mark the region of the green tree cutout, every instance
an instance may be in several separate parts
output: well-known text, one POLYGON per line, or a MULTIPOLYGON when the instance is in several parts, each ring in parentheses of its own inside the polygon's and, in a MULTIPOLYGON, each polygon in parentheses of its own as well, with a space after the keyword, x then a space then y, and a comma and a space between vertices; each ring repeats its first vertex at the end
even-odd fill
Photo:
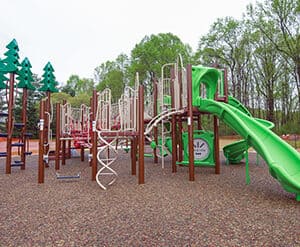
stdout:
POLYGON ((54 71, 54 70, 50 62, 48 62, 44 68, 44 73, 42 76, 41 84, 43 84, 41 88, 39 88, 39 91, 48 91, 53 93, 54 92, 58 92, 58 90, 56 87, 58 83, 55 81, 55 77, 53 73, 54 71))
POLYGON ((17 85, 18 88, 25 88, 31 90, 35 90, 35 88, 32 84, 32 82, 34 82, 33 76, 31 70, 32 67, 28 58, 27 57, 22 61, 21 65, 21 69, 18 73, 19 76, 16 78, 20 81, 19 82, 17 85))
POLYGON ((3 54, 7 57, 2 60, 2 61, 6 66, 5 71, 8 73, 14 73, 18 71, 18 66, 20 66, 19 61, 18 62, 19 57, 18 53, 19 49, 17 42, 14 38, 6 47, 8 50, 3 54))
POLYGON ((6 72, 6 67, 0 58, 0 90, 2 89, 6 89, 7 87, 6 83, 4 82, 8 80, 9 79, 5 76, 6 72))

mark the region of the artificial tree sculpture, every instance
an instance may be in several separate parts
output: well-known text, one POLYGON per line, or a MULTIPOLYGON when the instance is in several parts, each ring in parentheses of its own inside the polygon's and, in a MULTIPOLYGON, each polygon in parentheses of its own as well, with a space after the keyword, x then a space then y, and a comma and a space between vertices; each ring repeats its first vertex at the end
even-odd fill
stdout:
POLYGON ((22 61, 21 66, 21 68, 18 73, 19 76, 16 78, 19 82, 18 81, 17 87, 23 89, 22 100, 22 114, 21 112, 22 126, 21 139, 23 144, 24 144, 21 148, 21 169, 25 169, 26 155, 30 155, 32 153, 27 151, 26 150, 25 143, 31 135, 30 133, 26 133, 27 111, 27 106, 28 90, 35 90, 35 87, 31 84, 34 80, 32 76, 31 67, 32 67, 27 57, 22 61))
POLYGON ((10 174, 11 173, 12 149, 12 144, 13 122, 13 113, 14 93, 15 75, 18 71, 19 61, 18 62, 19 57, 18 53, 19 49, 18 45, 15 39, 14 39, 6 46, 7 50, 4 54, 5 58, 1 61, 5 66, 4 73, 10 73, 9 84, 8 86, 9 90, 8 107, 7 136, 7 149, 6 170, 6 174, 10 174))
MULTIPOLYGON (((55 81, 54 70, 50 62, 48 62, 44 68, 43 67, 44 72, 42 76, 42 79, 40 83, 42 84, 41 88, 39 88, 39 91, 47 92, 46 93, 45 112, 49 113, 48 116, 50 116, 51 97, 51 93, 59 92, 57 91, 59 90, 55 87, 59 84, 55 81)), ((49 142, 48 137, 48 133, 50 128, 50 124, 51 124, 48 117, 44 117, 45 121, 45 125, 44 126, 45 130, 44 134, 45 134, 44 138, 44 142, 47 143, 49 142)), ((48 144, 44 150, 46 155, 47 154, 49 150, 49 146, 48 144)))
POLYGON ((8 80, 9 79, 5 76, 6 72, 6 67, 1 59, 0 60, 0 90, 2 89, 6 89, 7 87, 7 83, 6 83, 8 80))

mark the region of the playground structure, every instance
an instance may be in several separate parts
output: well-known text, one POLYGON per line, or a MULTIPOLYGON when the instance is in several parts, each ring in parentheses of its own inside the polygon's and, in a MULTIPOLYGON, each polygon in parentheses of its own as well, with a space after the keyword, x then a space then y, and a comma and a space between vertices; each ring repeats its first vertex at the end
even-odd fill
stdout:
MULTIPOLYGON (((253 147, 256 151, 268 164, 270 173, 282 186, 286 191, 296 195, 296 200, 300 201, 300 154, 270 130, 274 125, 266 120, 253 118, 248 110, 237 100, 227 94, 226 70, 208 67, 188 65, 184 68, 180 56, 176 62, 164 65, 161 70, 161 75, 159 79, 153 77, 153 93, 148 95, 144 96, 144 86, 140 85, 137 73, 134 87, 126 87, 123 94, 116 104, 112 104, 110 90, 106 89, 102 92, 93 91, 90 107, 83 105, 77 110, 65 102, 55 105, 56 115, 56 131, 55 150, 51 150, 50 141, 52 136, 51 129, 54 111, 51 102, 51 91, 56 93, 54 71, 50 63, 45 66, 42 83, 45 84, 38 90, 46 92, 46 98, 40 103, 39 142, 39 162, 38 183, 44 183, 44 170, 48 165, 50 160, 55 160, 55 170, 60 170, 60 159, 65 165, 66 159, 71 157, 71 144, 76 149, 80 149, 81 158, 83 162, 85 149, 89 149, 89 160, 92 171, 92 180, 96 180, 101 188, 105 189, 116 181, 118 174, 113 167, 120 148, 131 152, 131 174, 136 176, 138 163, 138 184, 144 184, 144 157, 152 156, 156 164, 160 158, 163 170, 165 166, 164 158, 169 152, 172 156, 172 172, 176 172, 178 165, 188 166, 190 182, 195 180, 195 166, 206 166, 213 167, 216 174, 220 174, 219 139, 219 123, 220 119, 245 139, 226 146, 223 150, 227 163, 240 163, 241 159, 246 159, 246 182, 250 183, 248 155, 248 147, 253 147), (213 130, 204 130, 202 126, 201 117, 206 114, 213 115, 213 130), (153 150, 153 154, 145 153, 145 144, 149 144, 153 150)), ((21 65, 22 69, 18 71, 18 45, 14 39, 7 47, 6 58, 0 61, 0 89, 6 90, 7 112, 0 112, 0 117, 5 119, 7 133, 0 133, 1 137, 6 137, 7 151, 0 153, 0 157, 6 157, 6 173, 11 174, 11 167, 17 166, 25 170, 26 156, 31 154, 28 148, 29 138, 32 134, 26 132, 26 115, 27 91, 36 89, 31 85, 32 80, 31 65, 26 57, 21 65), (19 88, 23 89, 21 122, 17 124, 14 114, 15 99, 19 88), (13 148, 18 148, 18 157, 13 155, 13 148), (17 142, 12 142, 15 135, 19 138, 17 142), (20 82, 15 86, 15 75, 20 82), (9 73, 9 80, 3 75, 9 73)), ((80 173, 73 175, 62 175, 56 172, 57 179, 80 178, 80 173)))
POLYGON ((219 139, 219 120, 223 121, 245 139, 244 140, 227 146, 223 148, 227 163, 239 163, 242 159, 246 159, 246 183, 250 182, 248 158, 248 147, 253 147, 257 152, 268 164, 271 175, 279 181, 285 190, 295 194, 298 201, 299 199, 300 185, 299 181, 300 161, 299 153, 269 130, 274 125, 266 120, 253 118, 247 109, 237 100, 227 95, 226 71, 221 69, 188 65, 185 69, 180 61, 162 67, 161 79, 153 78, 153 94, 144 101, 144 87, 138 83, 138 75, 134 88, 127 87, 117 104, 112 104, 110 90, 106 89, 102 92, 93 92, 90 116, 91 140, 89 144, 92 169, 92 180, 96 180, 101 188, 105 189, 116 181, 118 174, 113 168, 113 164, 117 157, 121 142, 125 142, 127 148, 130 143, 132 175, 136 175, 136 162, 138 160, 139 184, 144 183, 144 173, 145 141, 150 144, 153 149, 154 162, 158 162, 159 157, 164 168, 164 156, 169 152, 172 156, 172 172, 176 172, 177 165, 188 166, 190 182, 195 180, 195 166, 208 166, 214 168, 216 174, 220 174, 219 139), (213 131, 202 130, 201 117, 205 114, 212 114, 214 124, 213 131), (152 120, 147 120, 144 116, 150 116, 152 120), (150 103, 144 107, 144 102, 150 103), (143 109, 148 109, 147 113, 143 109))

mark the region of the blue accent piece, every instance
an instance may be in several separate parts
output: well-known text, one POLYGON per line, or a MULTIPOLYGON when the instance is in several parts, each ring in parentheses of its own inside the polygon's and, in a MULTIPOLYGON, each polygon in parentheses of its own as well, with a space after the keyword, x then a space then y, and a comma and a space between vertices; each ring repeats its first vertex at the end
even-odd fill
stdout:
POLYGON ((24 146, 24 143, 16 142, 18 143, 12 143, 11 146, 14 147, 20 147, 24 146))
POLYGON ((79 173, 76 175, 61 175, 57 173, 56 174, 56 178, 59 179, 76 179, 80 178, 80 173, 79 173))
POLYGON ((7 153, 5 152, 0 152, 0 157, 7 157, 7 153))
POLYGON ((21 128, 25 126, 25 124, 23 123, 14 123, 14 126, 17 128, 21 128))
POLYGON ((0 133, 0 137, 7 137, 9 135, 6 133, 0 133))
POLYGON ((16 163, 12 163, 11 166, 12 167, 19 167, 23 165, 24 163, 20 161, 13 161, 16 163))

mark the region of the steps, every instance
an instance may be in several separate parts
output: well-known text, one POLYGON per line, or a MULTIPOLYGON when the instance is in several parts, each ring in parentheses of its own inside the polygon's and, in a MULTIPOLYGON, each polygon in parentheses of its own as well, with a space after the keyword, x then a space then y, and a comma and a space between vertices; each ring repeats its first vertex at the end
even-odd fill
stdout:
POLYGON ((14 127, 18 128, 22 128, 26 125, 23 123, 14 123, 14 127))
POLYGON ((24 162, 17 160, 15 160, 14 163, 11 163, 11 167, 20 167, 25 164, 24 163, 24 162))
POLYGON ((9 135, 6 133, 0 133, 0 137, 7 137, 9 135))
POLYGON ((11 146, 14 147, 23 147, 24 145, 24 143, 16 142, 17 143, 12 143, 11 146))
POLYGON ((7 117, 8 115, 8 113, 2 112, 0 112, 0 117, 7 117))
POLYGON ((5 152, 0 152, 0 157, 7 157, 7 153, 5 152))

